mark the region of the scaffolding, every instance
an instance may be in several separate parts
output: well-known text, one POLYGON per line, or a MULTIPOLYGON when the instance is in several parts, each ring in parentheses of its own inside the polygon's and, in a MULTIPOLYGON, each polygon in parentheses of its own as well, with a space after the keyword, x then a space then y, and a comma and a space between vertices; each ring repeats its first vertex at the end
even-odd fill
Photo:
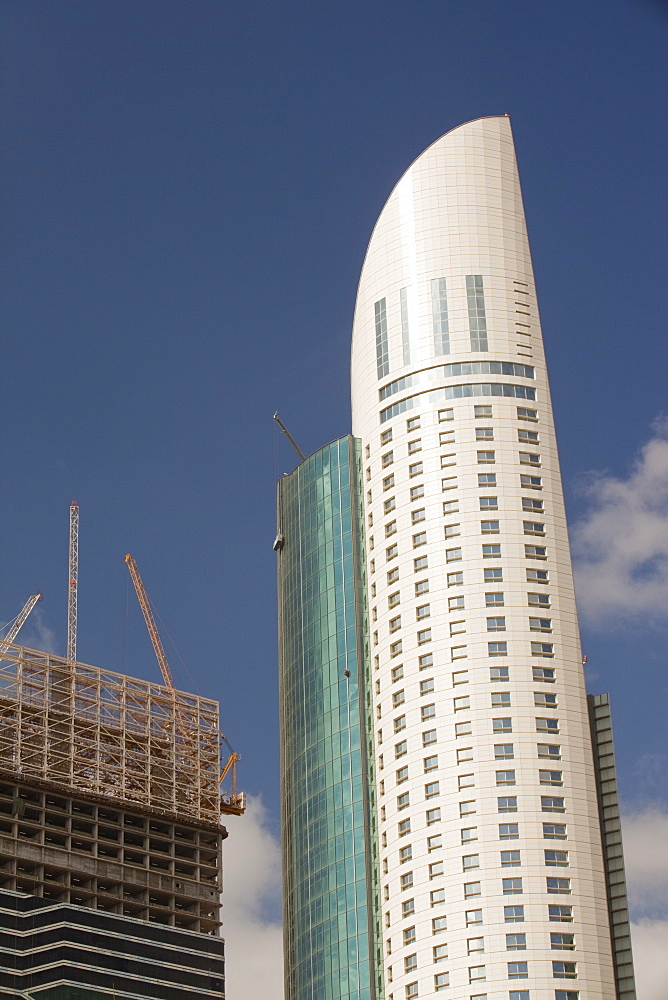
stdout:
POLYGON ((216 701, 10 643, 2 652, 0 667, 0 771, 45 787, 136 807, 186 822, 219 826, 221 811, 219 710, 216 701))

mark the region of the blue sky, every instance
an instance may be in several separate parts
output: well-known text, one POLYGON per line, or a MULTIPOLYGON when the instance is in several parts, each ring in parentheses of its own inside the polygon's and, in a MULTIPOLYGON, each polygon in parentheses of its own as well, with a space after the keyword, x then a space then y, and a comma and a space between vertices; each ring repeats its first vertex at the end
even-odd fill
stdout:
POLYGON ((645 563, 623 564, 620 588, 611 598, 592 586, 584 633, 591 689, 612 691, 622 794, 629 809, 668 801, 665 735, 667 611, 627 597, 649 573, 665 589, 668 482, 663 430, 652 423, 667 410, 665 124, 667 7, 651 0, 566 0, 560 4, 485 0, 289 2, 6 0, 0 12, 4 138, 1 166, 3 311, 2 453, 4 462, 0 620, 12 619, 30 593, 40 589, 45 597, 22 640, 65 648, 68 506, 80 503, 79 658, 158 681, 159 675, 122 558, 130 551, 192 677, 171 657, 178 684, 221 699, 223 727, 242 757, 241 784, 263 798, 275 828, 278 802, 274 524, 274 479, 294 465, 292 453, 271 422, 277 408, 306 453, 349 430, 349 338, 357 279, 371 229, 391 188, 412 160, 442 133, 474 117, 508 112, 514 128, 548 355, 568 509, 597 582, 612 570, 599 550, 625 534, 640 502, 650 514, 632 530, 642 538, 645 563), (650 439, 657 448, 634 473, 633 464, 650 439))

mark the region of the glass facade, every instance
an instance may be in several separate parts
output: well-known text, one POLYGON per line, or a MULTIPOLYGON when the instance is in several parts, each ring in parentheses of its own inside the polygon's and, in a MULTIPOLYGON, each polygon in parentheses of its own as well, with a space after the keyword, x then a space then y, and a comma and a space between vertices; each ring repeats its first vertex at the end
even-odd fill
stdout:
POLYGON ((281 756, 286 1000, 380 1000, 383 988, 375 980, 375 968, 382 965, 378 955, 377 850, 368 745, 371 726, 368 687, 368 629, 365 602, 365 577, 360 444, 348 435, 320 449, 278 483, 281 756))

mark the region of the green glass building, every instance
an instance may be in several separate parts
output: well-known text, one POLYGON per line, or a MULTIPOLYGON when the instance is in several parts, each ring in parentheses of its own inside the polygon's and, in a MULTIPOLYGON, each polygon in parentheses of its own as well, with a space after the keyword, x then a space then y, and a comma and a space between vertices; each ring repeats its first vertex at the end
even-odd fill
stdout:
POLYGON ((277 551, 279 555, 281 753, 286 1000, 379 1000, 383 992, 378 980, 380 934, 373 917, 378 914, 377 851, 370 749, 369 703, 363 698, 369 669, 361 474, 359 443, 347 435, 315 452, 279 482, 277 551))

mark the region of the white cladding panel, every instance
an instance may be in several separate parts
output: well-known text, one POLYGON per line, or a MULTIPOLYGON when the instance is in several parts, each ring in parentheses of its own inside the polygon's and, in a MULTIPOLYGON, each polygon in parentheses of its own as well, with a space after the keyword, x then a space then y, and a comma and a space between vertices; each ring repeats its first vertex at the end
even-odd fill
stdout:
POLYGON ((528 990, 531 1000, 554 1000, 556 990, 578 990, 580 1000, 609 1000, 615 992, 595 782, 561 480, 531 262, 509 118, 500 116, 471 122, 445 135, 417 159, 394 189, 377 222, 362 270, 355 311, 351 367, 353 434, 362 439, 364 451, 381 868, 384 913, 386 995, 398 1000, 435 995, 441 974, 449 973, 448 997, 508 1000, 510 990, 528 990), (487 350, 472 350, 467 276, 479 288, 487 334, 487 350), (445 292, 449 353, 434 352, 435 286, 445 292), (554 962, 575 963, 576 979, 555 977, 554 962), (572 907, 572 920, 549 920, 549 906, 572 907), (574 948, 555 948, 550 934, 573 935, 574 948), (508 963, 526 963, 526 978, 512 978, 508 963), (445 366, 473 362, 484 370, 449 371, 445 366), (523 919, 509 922, 508 906, 524 906, 523 919), (527 368, 484 371, 491 361, 527 368), (385 327, 378 325, 376 304, 384 302, 385 327), (545 851, 567 852, 548 865, 545 851), (405 377, 400 384, 380 398, 380 390, 405 377), (545 824, 561 825, 554 840, 545 824), (559 748, 547 758, 543 745, 559 748))

